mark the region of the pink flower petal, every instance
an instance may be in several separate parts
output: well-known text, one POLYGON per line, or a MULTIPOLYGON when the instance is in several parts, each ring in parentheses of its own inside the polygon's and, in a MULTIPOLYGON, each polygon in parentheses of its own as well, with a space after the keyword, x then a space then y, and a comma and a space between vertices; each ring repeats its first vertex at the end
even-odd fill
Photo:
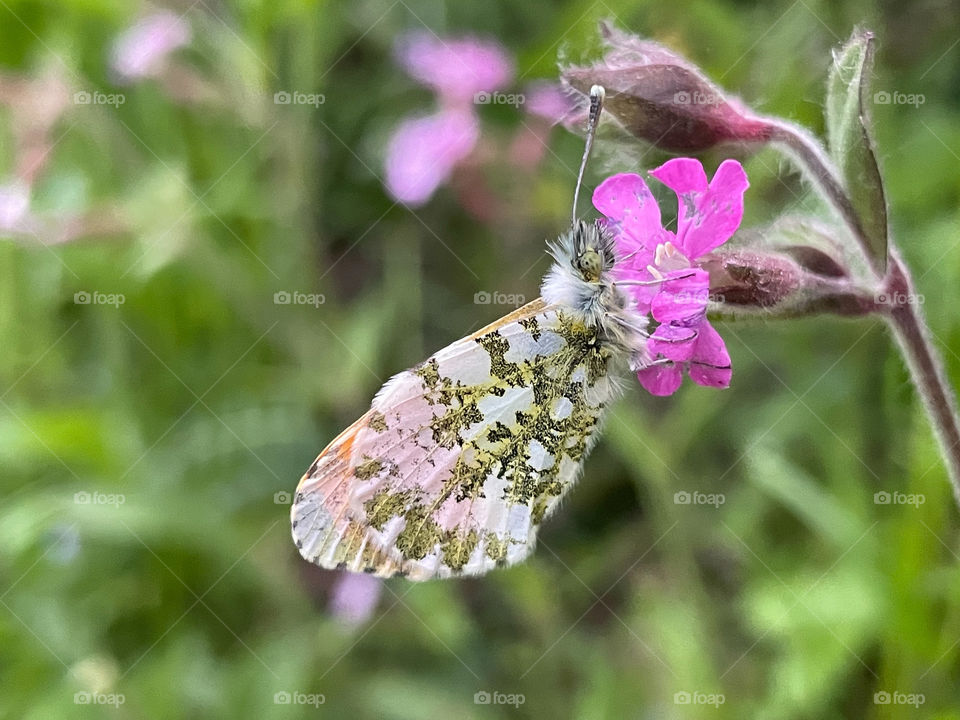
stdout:
POLYGON ((389 193, 396 199, 409 205, 419 205, 425 203, 440 185, 448 179, 456 164, 468 156, 479 138, 479 122, 472 112, 465 110, 445 110, 431 116, 412 118, 403 121, 390 140, 387 148, 385 184, 389 193))
POLYGON ((688 371, 692 380, 698 384, 709 387, 724 388, 728 387, 732 376, 731 360, 722 337, 705 318, 698 328, 700 332, 688 371))
POLYGON ((650 172, 650 174, 678 193, 685 192, 705 192, 708 188, 708 181, 701 162, 694 158, 681 157, 672 159, 650 172))
POLYGON ((656 396, 670 396, 680 387, 682 380, 682 372, 679 365, 663 363, 640 370, 637 374, 638 380, 647 391, 656 396))
POLYGON ((606 216, 628 243, 622 250, 634 251, 639 246, 654 249, 663 232, 659 208, 654 197, 642 177, 634 173, 620 173, 605 179, 594 191, 592 200, 596 209, 606 216))
POLYGON ((577 109, 577 103, 571 95, 563 90, 558 83, 541 82, 530 85, 526 90, 524 108, 527 112, 548 120, 553 124, 563 122, 566 117, 577 109))
POLYGON ((654 253, 641 247, 631 252, 625 247, 625 243, 621 243, 619 234, 616 238, 618 255, 622 257, 630 255, 630 259, 615 264, 613 272, 615 280, 619 282, 632 283, 638 282, 650 284, 640 285, 627 284, 622 286, 634 301, 638 312, 645 315, 650 313, 652 301, 661 290, 662 283, 652 276, 646 267, 653 262, 654 253))
POLYGON ((692 320, 702 317, 706 310, 709 296, 709 274, 700 268, 688 268, 683 270, 672 271, 669 275, 669 279, 662 284, 661 290, 652 301, 651 312, 654 318, 660 323, 683 322, 688 323, 692 320))
POLYGON ((727 241, 736 231, 741 221, 743 212, 743 195, 749 184, 740 162, 730 159, 723 161, 708 186, 703 168, 698 160, 690 158, 675 158, 650 173, 676 192, 678 199, 677 247, 692 261, 727 241))
POLYGON ((689 371, 689 375, 692 380, 701 386, 721 389, 729 387, 732 375, 732 368, 716 368, 699 364, 694 362, 690 364, 689 371))
POLYGON ((686 327, 669 324, 660 324, 648 339, 647 350, 654 356, 659 355, 667 359, 677 362, 687 362, 693 357, 699 332, 696 327, 686 327))
POLYGON ((441 39, 429 32, 414 32, 404 36, 398 41, 395 52, 398 62, 410 75, 423 84, 432 88, 446 100, 455 103, 472 102, 475 94, 481 92, 493 92, 508 83, 513 75, 513 64, 500 44, 471 37, 452 39, 441 39))

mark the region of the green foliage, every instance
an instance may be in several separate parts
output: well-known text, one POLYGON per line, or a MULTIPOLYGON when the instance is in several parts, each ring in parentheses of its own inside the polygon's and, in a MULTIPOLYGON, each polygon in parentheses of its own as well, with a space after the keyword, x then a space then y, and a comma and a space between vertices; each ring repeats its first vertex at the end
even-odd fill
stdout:
POLYGON ((833 159, 841 174, 843 184, 852 201, 868 241, 871 259, 881 274, 886 270, 888 237, 886 201, 883 182, 872 144, 868 106, 872 99, 869 93, 869 79, 873 70, 874 54, 874 39, 872 33, 857 30, 845 46, 836 52, 828 82, 826 102, 826 120, 828 140, 833 159))
MULTIPOLYGON (((876 143, 888 176, 892 228, 913 267, 951 378, 960 378, 960 318, 946 299, 960 287, 956 245, 960 98, 955 91, 955 27, 936 20, 960 9, 922 0, 910 15, 890 4, 691 2, 552 3, 202 2, 186 10, 195 41, 175 57, 198 80, 199 101, 177 100, 159 80, 117 87, 107 70, 108 43, 136 17, 136 8, 116 1, 24 2, 0 5, 0 73, 6 78, 58 73, 71 89, 126 94, 120 106, 69 106, 51 133, 54 144, 32 195, 33 210, 49 219, 90 212, 97 221, 122 220, 73 242, 45 246, 34 237, 5 238, 0 248, 0 718, 677 718, 960 718, 960 583, 957 517, 937 449, 881 323, 835 320, 717 324, 734 357, 733 387, 723 393, 690 385, 671 399, 652 399, 631 381, 570 500, 547 526, 529 563, 475 580, 418 585, 390 580, 370 621, 351 630, 332 618, 327 606, 335 575, 304 564, 291 543, 285 497, 321 448, 362 411, 384 379, 510 309, 473 304, 479 290, 534 297, 547 264, 543 241, 565 228, 582 141, 554 129, 542 162, 532 171, 511 165, 512 145, 529 116, 484 106, 484 163, 414 212, 391 203, 380 182, 383 145, 402 115, 429 108, 429 96, 391 64, 395 35, 426 23, 439 34, 469 31, 498 38, 518 57, 518 85, 554 74, 557 51, 577 60, 597 20, 615 14, 624 26, 668 43, 765 113, 784 115, 819 130, 830 48, 863 20, 879 39, 875 88, 927 94, 926 104, 876 106, 876 143), (320 107, 274 105, 279 90, 325 94, 320 107), (474 705, 481 690, 524 694, 521 707, 474 705), (478 220, 459 204, 464 189, 482 189, 489 220, 478 220), (75 692, 122 693, 123 706, 76 704, 75 692), (921 708, 873 702, 877 692, 923 694, 921 708), (283 691, 325 695, 323 706, 274 704, 283 691), (323 294, 323 304, 274 304, 275 292, 323 294), (677 693, 723 694, 722 705, 676 705, 677 693), (124 295, 124 304, 77 304, 78 291, 124 295), (923 504, 876 504, 879 491, 924 496, 923 504), (677 492, 715 496, 715 504, 677 503, 677 492)), ((745 225, 767 224, 785 209, 810 204, 806 189, 767 151, 745 161, 750 178, 745 225)), ((15 112, 0 109, 3 176, 13 172, 15 112)), ((589 181, 640 165, 615 159, 591 168, 589 181)))

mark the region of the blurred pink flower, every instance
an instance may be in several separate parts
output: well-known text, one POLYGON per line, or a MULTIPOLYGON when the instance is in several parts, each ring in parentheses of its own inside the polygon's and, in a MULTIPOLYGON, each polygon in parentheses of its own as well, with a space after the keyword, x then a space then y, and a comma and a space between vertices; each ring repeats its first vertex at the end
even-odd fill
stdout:
POLYGON ((550 127, 544 127, 545 122, 541 119, 539 123, 524 124, 518 129, 509 146, 508 155, 510 163, 523 172, 530 173, 539 165, 549 148, 548 144, 550 127))
POLYGON ((394 52, 398 62, 414 79, 436 91, 444 104, 472 104, 477 93, 492 93, 509 82, 513 74, 513 64, 500 45, 472 37, 452 39, 442 39, 427 31, 408 33, 398 41, 394 52))
POLYGON ((547 120, 552 124, 562 123, 566 117, 578 109, 579 102, 558 84, 550 82, 536 82, 526 88, 524 108, 529 113, 547 120))
POLYGON ((343 572, 338 579, 333 589, 329 604, 329 611, 339 622, 351 627, 361 625, 369 619, 378 604, 382 591, 382 580, 374 576, 358 573, 343 572))
POLYGON ((524 90, 522 106, 529 119, 521 124, 509 146, 506 156, 508 163, 527 174, 534 171, 549 150, 549 138, 553 127, 560 123, 572 122, 573 115, 577 115, 585 123, 587 114, 582 111, 579 101, 557 83, 546 81, 536 81, 527 85, 524 90))
POLYGON ((455 166, 471 153, 479 137, 479 120, 470 110, 444 110, 430 116, 406 118, 395 131, 388 144, 385 181, 387 189, 396 199, 410 205, 420 205, 426 202, 440 185, 448 180, 455 166))
POLYGON ((425 32, 407 34, 398 41, 395 52, 399 64, 413 77, 436 92, 440 110, 433 115, 407 118, 400 123, 389 139, 385 161, 385 188, 396 200, 415 206, 424 204, 442 183, 448 181, 456 166, 471 154, 480 136, 479 120, 475 111, 475 96, 480 93, 492 93, 509 81, 513 73, 512 63, 500 45, 470 37, 443 40, 425 32))
POLYGON ((169 11, 161 11, 146 16, 124 31, 116 40, 113 46, 111 56, 111 66, 121 79, 129 81, 158 75, 164 67, 168 55, 174 50, 187 44, 192 36, 190 26, 181 16, 169 11))
POLYGON ((647 349, 654 359, 652 365, 638 370, 638 380, 653 395, 671 395, 680 387, 684 368, 695 383, 712 387, 728 387, 732 373, 729 354, 722 339, 706 318, 710 281, 708 273, 695 264, 699 258, 726 242, 739 227, 743 211, 743 195, 749 184, 740 162, 725 159, 709 183, 700 161, 690 158, 675 158, 650 173, 674 191, 678 199, 677 233, 662 227, 659 207, 643 179, 637 174, 619 174, 606 179, 594 192, 593 204, 606 218, 615 235, 620 261, 616 269, 618 278, 629 288, 640 311, 651 315, 658 324, 650 338, 647 349))

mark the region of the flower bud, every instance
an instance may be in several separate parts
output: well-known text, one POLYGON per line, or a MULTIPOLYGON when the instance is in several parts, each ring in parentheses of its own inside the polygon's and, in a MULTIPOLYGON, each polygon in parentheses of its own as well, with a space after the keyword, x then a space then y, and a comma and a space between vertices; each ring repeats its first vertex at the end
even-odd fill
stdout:
POLYGON ((750 111, 738 100, 727 95, 710 81, 692 64, 659 44, 636 37, 602 23, 601 27, 608 49, 602 60, 588 67, 569 67, 561 75, 567 86, 586 96, 592 85, 602 85, 606 92, 604 108, 627 132, 658 147, 675 152, 698 152, 722 143, 761 143, 769 141, 773 130, 770 123, 750 111))
POLYGON ((735 305, 756 308, 769 308, 789 300, 802 286, 804 273, 800 265, 787 256, 775 253, 746 250, 734 250, 710 253, 699 261, 699 265, 710 274, 710 295, 726 305, 735 305))
POLYGON ((817 275, 838 278, 847 276, 848 272, 836 259, 818 248, 802 245, 791 245, 779 249, 791 257, 803 268, 817 275))
POLYGON ((874 310, 874 294, 846 276, 842 268, 834 260, 817 248, 802 246, 795 246, 777 251, 742 249, 727 251, 715 251, 701 258, 697 264, 710 274, 710 298, 720 305, 719 310, 737 315, 747 312, 765 311, 778 316, 789 317, 827 313, 845 315, 865 315, 874 310))

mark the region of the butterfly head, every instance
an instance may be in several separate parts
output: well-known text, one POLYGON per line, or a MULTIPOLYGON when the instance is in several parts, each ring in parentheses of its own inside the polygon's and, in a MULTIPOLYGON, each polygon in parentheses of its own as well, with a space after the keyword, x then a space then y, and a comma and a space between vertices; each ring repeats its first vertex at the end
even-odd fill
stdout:
MULTIPOLYGON (((588 223, 578 220, 571 229, 568 236, 561 238, 560 243, 568 246, 568 260, 583 281, 589 283, 599 283, 607 272, 612 268, 615 261, 613 239, 606 227, 599 223, 588 223)), ((553 253, 559 261, 563 261, 562 253, 553 253)))
POLYGON ((603 223, 578 221, 549 247, 555 261, 543 281, 541 292, 543 299, 549 304, 559 307, 572 318, 598 329, 598 338, 610 348, 624 351, 630 354, 643 354, 647 324, 645 317, 637 311, 629 295, 616 285, 613 272, 616 259, 614 240, 608 228, 603 223))
POLYGON ((601 261, 599 253, 593 248, 589 248, 577 259, 577 264, 584 279, 591 282, 595 282, 599 280, 601 276, 601 261))
POLYGON ((586 222, 577 220, 570 229, 549 246, 549 250, 555 261, 543 284, 542 291, 545 300, 593 315, 593 310, 604 304, 603 300, 612 287, 611 271, 615 262, 614 242, 610 231, 600 222, 586 222))

